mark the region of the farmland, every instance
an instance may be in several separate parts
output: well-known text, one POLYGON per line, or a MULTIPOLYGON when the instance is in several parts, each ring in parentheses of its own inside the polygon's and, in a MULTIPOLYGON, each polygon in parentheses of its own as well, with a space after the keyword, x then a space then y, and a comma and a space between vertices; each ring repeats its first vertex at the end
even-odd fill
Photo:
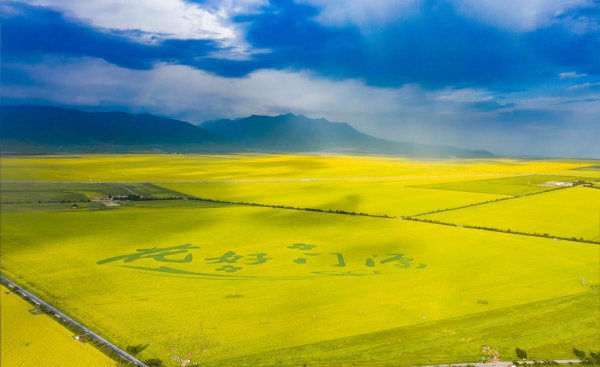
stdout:
POLYGON ((535 195, 515 200, 507 200, 494 203, 481 207, 472 207, 424 216, 427 218, 461 224, 477 225, 494 228, 510 229, 532 233, 543 233, 565 237, 581 238, 591 240, 600 240, 600 190, 580 187, 558 190, 540 195, 535 195))
POLYGON ((557 189, 546 184, 553 181, 599 181, 594 161, 550 160, 414 160, 384 157, 230 155, 224 156, 149 155, 97 156, 2 157, 1 272, 121 347, 147 344, 139 359, 159 358, 167 365, 177 365, 171 358, 192 352, 192 361, 208 366, 270 365, 407 365, 478 361, 482 345, 491 345, 511 360, 516 347, 525 348, 533 359, 572 359, 572 348, 599 350, 600 247, 597 242, 600 206, 597 188, 577 186, 557 189), (128 195, 133 191, 145 200, 119 200, 118 206, 106 205, 108 195, 128 195), (582 237, 584 241, 555 240, 534 234, 546 232, 563 237, 582 237), (408 220, 402 217, 453 223, 449 225, 408 220), (456 224, 490 227, 499 231, 466 228, 456 224), (508 228, 532 235, 507 233, 508 228), (350 214, 388 215, 384 218, 350 214))
POLYGON ((67 367, 81 365, 104 367, 114 366, 114 362, 90 345, 72 339, 73 334, 43 313, 36 315, 27 311, 34 307, 21 299, 16 294, 12 294, 2 285, 0 298, 2 306, 1 311, 2 330, 1 361, 2 366, 14 366, 67 367))

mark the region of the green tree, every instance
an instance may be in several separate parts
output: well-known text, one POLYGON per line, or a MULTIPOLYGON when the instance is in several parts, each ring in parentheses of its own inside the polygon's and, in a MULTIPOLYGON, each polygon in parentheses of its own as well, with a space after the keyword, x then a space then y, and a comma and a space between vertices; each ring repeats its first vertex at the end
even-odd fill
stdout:
POLYGON ((149 367, 164 367, 163 361, 157 358, 152 358, 144 361, 145 364, 149 367))
POLYGON ((126 351, 130 354, 132 355, 136 355, 140 353, 149 346, 147 345, 149 344, 140 344, 138 345, 131 345, 126 347, 126 351))
POLYGON ((583 360, 585 357, 586 353, 584 351, 580 350, 576 349, 578 348, 573 348, 573 352, 579 359, 583 360))
POLYGON ((527 355, 526 351, 521 349, 517 347, 515 350, 516 354, 519 359, 525 360, 527 359, 527 355))

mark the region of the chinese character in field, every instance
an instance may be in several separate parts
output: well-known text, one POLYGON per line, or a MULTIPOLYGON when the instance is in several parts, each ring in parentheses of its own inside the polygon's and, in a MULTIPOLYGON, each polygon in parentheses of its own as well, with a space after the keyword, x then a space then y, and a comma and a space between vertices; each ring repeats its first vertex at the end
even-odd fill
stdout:
POLYGON ((233 251, 229 251, 219 257, 205 258, 208 263, 213 264, 230 263, 228 264, 237 263, 240 259, 246 261, 246 265, 257 265, 264 264, 268 260, 273 258, 267 257, 268 253, 259 253, 243 255, 240 255, 233 251))
MULTIPOLYGON (((394 254, 388 254, 389 257, 380 261, 379 260, 379 265, 392 264, 396 267, 403 268, 410 268, 413 260, 414 259, 410 258, 404 257, 404 254, 396 253, 394 254)), ((378 255, 374 255, 365 261, 365 267, 375 267, 377 263, 375 259, 378 255)), ((419 269, 426 267, 426 264, 418 264, 416 268, 419 269)))
POLYGON ((247 257, 252 257, 255 259, 249 258, 246 259, 249 261, 246 265, 259 265, 264 263, 268 260, 273 258, 271 258, 267 257, 268 253, 258 253, 254 254, 248 254, 247 257))
POLYGON ((194 249, 199 249, 200 247, 189 244, 184 244, 170 247, 162 248, 137 249, 135 253, 108 258, 97 262, 100 265, 115 261, 122 260, 125 262, 132 262, 137 260, 150 258, 160 262, 179 263, 188 263, 192 261, 192 254, 188 251, 194 249), (172 258, 172 256, 179 255, 184 254, 186 256, 172 258))
POLYGON ((311 250, 315 248, 317 246, 313 245, 300 243, 296 243, 286 247, 290 249, 307 250, 311 250))
MULTIPOLYGON (((329 266, 338 267, 345 267, 346 263, 344 257, 342 253, 304 253, 305 256, 310 256, 331 255, 335 255, 335 258, 338 262, 329 266)), ((306 264, 307 262, 307 258, 305 257, 300 257, 293 260, 296 264, 306 264)))
POLYGON ((380 261, 380 264, 392 263, 397 267, 406 268, 410 267, 411 263, 413 259, 404 257, 404 254, 389 254, 390 258, 380 261))
MULTIPOLYGON (((268 260, 273 259, 268 257, 267 258, 268 253, 257 253, 244 255, 240 255, 233 251, 229 251, 224 254, 218 257, 206 258, 204 259, 210 264, 234 264, 257 265, 264 264, 268 260), (239 262, 242 260, 244 261, 243 263, 239 262)), ((230 265, 223 265, 220 267, 214 269, 218 271, 233 272, 243 269, 242 267, 230 265)))
POLYGON ((238 267, 231 265, 224 265, 222 266, 214 269, 217 271, 223 271, 229 273, 235 272, 242 269, 242 267, 238 267))
POLYGON ((233 251, 229 251, 224 254, 218 257, 209 258, 205 258, 206 261, 213 264, 224 263, 238 263, 236 262, 244 257, 240 255, 238 255, 233 251))

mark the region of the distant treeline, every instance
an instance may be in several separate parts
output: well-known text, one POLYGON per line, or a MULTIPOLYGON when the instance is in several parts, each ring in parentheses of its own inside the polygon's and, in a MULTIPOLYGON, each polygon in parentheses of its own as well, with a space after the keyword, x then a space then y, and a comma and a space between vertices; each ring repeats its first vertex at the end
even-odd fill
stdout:
POLYGON ((490 200, 465 205, 456 207, 442 209, 438 209, 431 211, 417 214, 412 217, 434 214, 449 211, 462 209, 496 202, 515 199, 523 197, 537 195, 553 191, 571 188, 569 187, 557 187, 555 188, 551 188, 546 190, 530 193, 521 194, 490 200))
POLYGON ((402 219, 426 223, 444 225, 449 226, 483 230, 512 234, 545 238, 550 238, 558 240, 563 240, 596 244, 600 244, 600 241, 588 240, 583 238, 554 236, 547 233, 542 233, 542 234, 535 232, 534 233, 528 232, 514 231, 510 229, 503 229, 490 227, 471 225, 465 225, 456 223, 448 222, 443 222, 438 220, 417 218, 413 216, 403 216, 402 219))
POLYGON ((258 203, 242 201, 236 202, 233 201, 219 200, 207 198, 193 197, 189 197, 188 200, 193 200, 226 204, 235 205, 239 205, 261 207, 266 207, 280 209, 295 210, 326 213, 347 215, 358 216, 375 217, 380 218, 395 218, 394 216, 373 214, 361 212, 355 212, 342 210, 324 209, 301 207, 289 206, 285 205, 269 204, 258 203))

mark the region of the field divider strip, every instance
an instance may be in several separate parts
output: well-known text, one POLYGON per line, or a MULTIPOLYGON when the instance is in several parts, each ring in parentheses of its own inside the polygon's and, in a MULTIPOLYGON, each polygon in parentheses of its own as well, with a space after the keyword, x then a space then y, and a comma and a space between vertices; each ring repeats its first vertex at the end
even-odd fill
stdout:
POLYGON ((475 206, 490 204, 501 201, 523 198, 529 196, 538 195, 555 191, 560 190, 572 188, 573 187, 558 187, 533 193, 514 195, 481 202, 474 203, 456 207, 435 210, 427 212, 419 213, 411 216, 414 217, 435 214, 450 211, 463 209, 475 206))
POLYGON ((190 196, 186 200, 210 202, 225 204, 246 206, 263 207, 267 207, 277 209, 318 212, 322 213, 346 215, 371 217, 392 219, 396 219, 397 217, 384 214, 380 215, 361 212, 352 212, 341 210, 326 209, 303 207, 297 207, 284 205, 259 203, 253 202, 247 202, 243 201, 239 202, 216 199, 205 198, 190 196))
POLYGON ((442 225, 454 227, 471 229, 488 231, 508 234, 541 238, 559 240, 575 242, 586 243, 600 245, 600 241, 581 239, 573 237, 569 238, 569 237, 556 236, 548 234, 542 234, 526 232, 507 230, 502 229, 498 228, 489 227, 463 224, 459 224, 429 219, 425 219, 417 218, 413 216, 403 216, 405 217, 400 217, 400 219, 424 223, 442 225))
POLYGON ((22 286, 10 280, 3 275, 0 275, 0 281, 7 286, 10 290, 19 295, 27 301, 32 302, 39 307, 41 306, 54 314, 54 316, 60 319, 64 322, 82 332, 93 339, 98 344, 109 349, 114 353, 133 365, 140 367, 148 367, 148 366, 136 358, 83 325, 52 306, 39 297, 27 290, 22 286))
MULTIPOLYGON (((341 210, 310 208, 297 207, 282 205, 277 205, 249 202, 238 202, 223 200, 195 197, 191 196, 186 200, 192 200, 233 205, 260 207, 265 207, 278 209, 316 212, 330 214, 371 217, 377 218, 406 220, 430 224, 442 225, 456 227, 488 231, 509 234, 542 238, 594 244, 600 244, 600 241, 589 240, 550 235, 507 230, 496 228, 471 225, 464 225, 434 220, 417 218, 416 216, 392 216, 385 214, 381 215, 358 212, 350 212, 341 210)), ((558 189, 548 190, 553 191, 558 189)))

